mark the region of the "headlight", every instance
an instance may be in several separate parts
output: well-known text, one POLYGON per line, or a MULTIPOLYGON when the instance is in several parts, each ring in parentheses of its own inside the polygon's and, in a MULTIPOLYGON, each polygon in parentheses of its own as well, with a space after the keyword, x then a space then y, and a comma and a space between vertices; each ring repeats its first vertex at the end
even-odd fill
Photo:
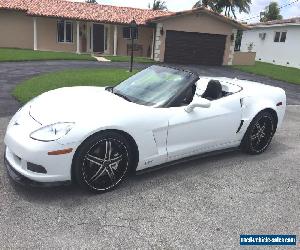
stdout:
POLYGON ((74 124, 75 123, 68 122, 65 122, 61 123, 57 123, 43 127, 31 133, 30 136, 33 139, 41 141, 46 141, 44 142, 50 141, 54 141, 59 139, 68 134, 71 129, 73 128, 74 124))

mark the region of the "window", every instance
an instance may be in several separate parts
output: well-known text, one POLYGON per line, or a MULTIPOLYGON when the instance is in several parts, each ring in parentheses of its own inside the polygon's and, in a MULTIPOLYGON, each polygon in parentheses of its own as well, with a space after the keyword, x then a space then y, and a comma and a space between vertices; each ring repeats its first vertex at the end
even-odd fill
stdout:
POLYGON ((286 40, 286 38, 287 32, 275 32, 274 42, 285 42, 286 40))
POLYGON ((275 33, 274 42, 279 42, 280 34, 280 32, 277 32, 275 33))
POLYGON ((280 42, 285 42, 286 38, 286 36, 287 32, 282 32, 281 35, 280 42))
MULTIPOLYGON (((131 39, 131 28, 129 27, 124 27, 123 30, 123 38, 127 39, 131 39)), ((134 39, 138 39, 138 30, 139 29, 135 28, 133 30, 133 37, 134 39)))
POLYGON ((58 42, 64 42, 64 23, 63 21, 59 21, 57 24, 57 28, 58 42))
POLYGON ((130 31, 130 27, 124 27, 123 30, 123 38, 128 39, 132 38, 131 37, 130 31))
POLYGON ((65 22, 65 27, 66 25, 65 32, 66 30, 65 35, 66 33, 65 38, 65 42, 73 42, 73 34, 72 30, 73 32, 72 23, 70 22, 65 22))
POLYGON ((62 20, 57 22, 57 41, 59 42, 72 43, 73 41, 73 25, 71 21, 66 21, 62 20))

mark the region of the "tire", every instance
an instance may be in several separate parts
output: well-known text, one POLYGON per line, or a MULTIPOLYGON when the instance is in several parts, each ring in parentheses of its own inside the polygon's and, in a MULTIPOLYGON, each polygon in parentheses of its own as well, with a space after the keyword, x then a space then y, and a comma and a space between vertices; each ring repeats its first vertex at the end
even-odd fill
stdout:
POLYGON ((256 116, 252 121, 249 126, 242 140, 241 145, 240 147, 243 152, 254 155, 263 153, 268 147, 271 142, 271 141, 276 130, 276 122, 274 118, 270 112, 266 111, 263 111, 256 115, 256 116))
POLYGON ((73 179, 75 179, 79 185, 90 191, 97 193, 103 193, 111 190, 115 188, 127 177, 129 169, 132 163, 132 154, 130 145, 127 141, 121 134, 114 132, 103 132, 94 135, 86 140, 79 148, 76 153, 73 160, 72 173, 73 179))

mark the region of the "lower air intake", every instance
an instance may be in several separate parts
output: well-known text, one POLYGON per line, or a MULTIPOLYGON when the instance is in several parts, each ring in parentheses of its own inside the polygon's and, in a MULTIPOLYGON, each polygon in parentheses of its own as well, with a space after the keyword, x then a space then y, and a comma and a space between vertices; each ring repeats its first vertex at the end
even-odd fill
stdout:
POLYGON ((45 174, 47 173, 46 169, 42 166, 38 165, 28 162, 27 165, 27 169, 33 172, 37 173, 41 173, 45 174))

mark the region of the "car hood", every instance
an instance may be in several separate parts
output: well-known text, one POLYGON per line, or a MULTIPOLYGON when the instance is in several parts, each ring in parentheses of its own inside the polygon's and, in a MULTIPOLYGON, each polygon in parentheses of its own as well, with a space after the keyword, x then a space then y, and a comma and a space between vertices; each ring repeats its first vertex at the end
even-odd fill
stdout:
POLYGON ((94 117, 101 117, 105 116, 108 117, 120 115, 124 115, 132 110, 133 106, 141 106, 127 101, 120 97, 106 90, 102 87, 69 87, 67 88, 62 88, 50 91, 43 94, 34 99, 30 104, 30 115, 37 121, 43 125, 47 125, 59 122, 69 122, 86 121, 90 120, 94 117))

